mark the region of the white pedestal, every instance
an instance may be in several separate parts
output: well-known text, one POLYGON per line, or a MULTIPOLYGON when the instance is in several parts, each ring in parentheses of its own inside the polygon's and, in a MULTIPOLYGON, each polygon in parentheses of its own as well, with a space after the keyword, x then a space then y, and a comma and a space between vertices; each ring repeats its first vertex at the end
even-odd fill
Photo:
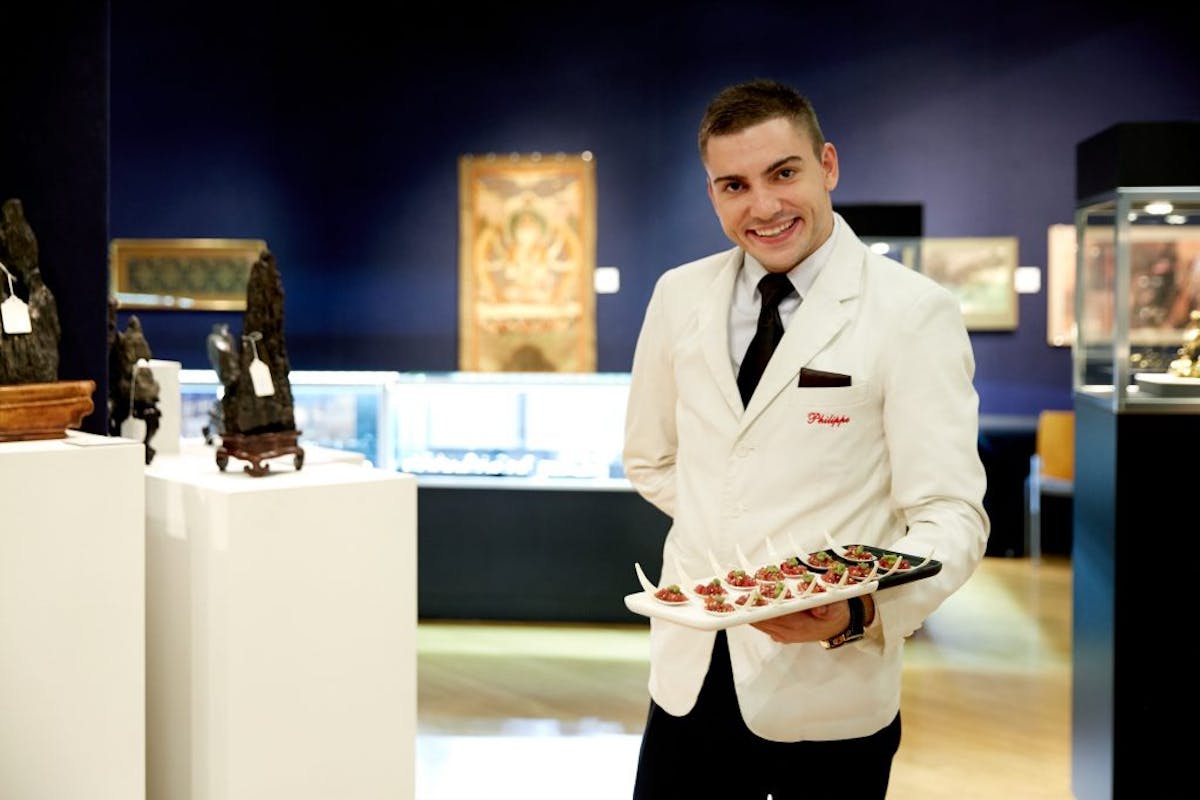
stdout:
MULTIPOLYGON (((179 454, 180 448, 182 407, 180 381, 180 362, 151 359, 148 366, 160 388, 158 407, 160 412, 159 426, 150 443, 158 455, 179 454)), ((144 421, 130 417, 122 422, 120 432, 122 437, 144 442, 146 429, 144 421)))
POLYGON ((71 431, 68 439, 0 443, 0 796, 7 800, 85 799, 92 800, 125 800, 145 797, 144 544, 144 451, 138 442, 71 431))
POLYGON ((337 461, 254 478, 238 470, 219 471, 210 454, 156 458, 146 470, 147 624, 147 796, 153 800, 330 800, 412 800, 415 783, 416 675, 416 482, 412 476, 337 461))

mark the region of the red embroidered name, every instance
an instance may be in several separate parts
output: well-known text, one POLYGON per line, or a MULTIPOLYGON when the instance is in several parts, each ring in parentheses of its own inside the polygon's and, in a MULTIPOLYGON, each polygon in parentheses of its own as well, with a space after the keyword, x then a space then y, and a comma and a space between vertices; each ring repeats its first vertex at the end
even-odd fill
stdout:
POLYGON ((812 424, 829 425, 834 427, 838 427, 844 424, 849 424, 850 418, 845 415, 828 415, 817 412, 810 412, 808 415, 808 423, 812 424))

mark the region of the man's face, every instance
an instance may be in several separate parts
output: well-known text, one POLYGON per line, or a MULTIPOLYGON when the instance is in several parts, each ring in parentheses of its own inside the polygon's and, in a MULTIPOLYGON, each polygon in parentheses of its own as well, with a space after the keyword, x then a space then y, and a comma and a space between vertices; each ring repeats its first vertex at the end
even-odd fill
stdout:
POLYGON ((814 153, 810 137, 782 117, 758 124, 733 135, 713 137, 708 140, 704 161, 708 177, 708 193, 726 236, 752 255, 770 272, 783 272, 789 270, 817 249, 832 232, 833 220, 830 193, 838 182, 837 154, 832 144, 824 143, 819 160, 814 153))

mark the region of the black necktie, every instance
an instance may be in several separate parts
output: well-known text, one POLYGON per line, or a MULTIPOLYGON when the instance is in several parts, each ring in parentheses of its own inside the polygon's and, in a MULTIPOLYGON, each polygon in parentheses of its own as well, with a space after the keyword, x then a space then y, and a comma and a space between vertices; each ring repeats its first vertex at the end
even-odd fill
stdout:
POLYGON ((758 287, 762 300, 756 332, 744 356, 737 378, 737 382, 744 406, 748 405, 755 388, 784 332, 782 321, 778 308, 781 301, 795 290, 786 273, 769 273, 760 280, 758 287))

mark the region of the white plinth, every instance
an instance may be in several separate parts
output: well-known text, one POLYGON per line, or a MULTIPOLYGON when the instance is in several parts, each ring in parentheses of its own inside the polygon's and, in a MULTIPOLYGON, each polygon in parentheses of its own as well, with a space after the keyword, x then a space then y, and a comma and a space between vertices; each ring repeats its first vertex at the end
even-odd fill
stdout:
POLYGON ((145 797, 144 544, 144 451, 138 442, 71 431, 69 439, 0 443, 0 796, 7 800, 76 799, 123 800, 145 797))
POLYGON ((334 461, 255 478, 233 468, 221 473, 209 454, 156 458, 146 470, 147 624, 147 796, 153 800, 331 800, 412 800, 415 783, 416 674, 416 482, 412 476, 334 461))
MULTIPOLYGON (((148 366, 160 388, 158 407, 160 412, 159 426, 149 445, 160 455, 179 454, 180 448, 182 405, 180 382, 181 362, 151 359, 148 366)), ((120 432, 122 437, 144 442, 146 429, 144 421, 130 417, 122 422, 120 432)))

